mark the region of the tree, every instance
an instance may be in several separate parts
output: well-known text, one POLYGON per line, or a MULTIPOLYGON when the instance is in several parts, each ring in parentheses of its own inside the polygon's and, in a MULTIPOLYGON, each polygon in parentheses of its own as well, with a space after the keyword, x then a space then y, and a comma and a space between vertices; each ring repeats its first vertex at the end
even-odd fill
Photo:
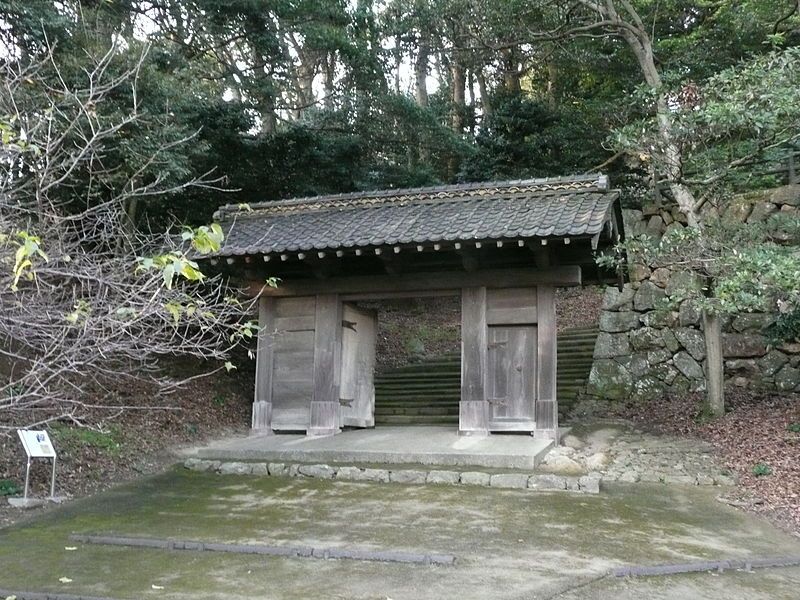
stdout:
POLYGON ((126 381, 148 381, 164 393, 181 381, 159 376, 158 359, 182 354, 215 361, 211 370, 222 369, 232 347, 253 336, 257 326, 249 320, 250 309, 221 278, 204 276, 195 257, 218 249, 223 237, 218 226, 183 229, 180 235, 151 234, 131 228, 128 211, 131 201, 172 195, 191 187, 217 187, 218 182, 204 175, 176 182, 163 158, 176 146, 191 143, 192 135, 153 147, 128 170, 118 168, 113 157, 126 150, 129 130, 148 129, 147 116, 137 111, 137 85, 146 57, 145 48, 130 66, 126 62, 129 55, 113 45, 95 60, 87 59, 82 80, 62 69, 52 50, 33 56, 24 64, 8 61, 3 65, 0 98, 0 307, 0 353, 3 375, 0 385, 0 410, 8 416, 5 423, 32 425, 63 418, 83 423, 85 410, 104 406, 91 400, 126 381), (131 112, 104 114, 98 108, 128 89, 134 101, 131 112))

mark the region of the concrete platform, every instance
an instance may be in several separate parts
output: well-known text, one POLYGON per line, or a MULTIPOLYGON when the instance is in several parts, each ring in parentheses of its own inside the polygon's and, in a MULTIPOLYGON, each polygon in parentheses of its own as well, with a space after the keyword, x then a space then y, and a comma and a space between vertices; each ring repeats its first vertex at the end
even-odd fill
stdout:
POLYGON ((533 469, 550 449, 554 442, 544 439, 535 439, 529 435, 497 434, 485 437, 461 436, 450 426, 407 426, 399 427, 381 426, 374 429, 347 430, 338 435, 326 437, 309 437, 299 434, 282 434, 267 436, 252 436, 222 440, 194 450, 186 455, 204 459, 352 463, 416 464, 432 466, 470 466, 494 468, 533 469))

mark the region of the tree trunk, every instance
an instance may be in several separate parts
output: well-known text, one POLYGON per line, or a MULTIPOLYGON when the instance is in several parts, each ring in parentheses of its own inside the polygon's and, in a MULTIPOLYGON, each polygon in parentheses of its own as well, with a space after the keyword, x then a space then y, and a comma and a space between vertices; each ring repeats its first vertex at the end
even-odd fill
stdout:
POLYGON ((463 119, 465 107, 465 95, 466 79, 464 67, 455 57, 451 65, 452 81, 452 114, 451 119, 452 129, 459 134, 463 131, 463 119))
POLYGON ((509 47, 501 51, 502 56, 503 74, 504 87, 509 94, 519 94, 521 90, 519 67, 515 51, 509 47))
POLYGON ((705 310, 703 314, 703 320, 706 357, 706 369, 707 391, 706 402, 710 413, 715 416, 723 416, 725 412, 723 387, 724 375, 723 357, 721 345, 721 326, 719 316, 705 310))
POLYGON ((478 85, 478 89, 480 97, 481 113, 483 123, 491 115, 491 104, 484 74, 482 68, 477 70, 475 74, 478 85))
POLYGON ((427 87, 428 64, 430 49, 427 34, 423 34, 420 38, 418 48, 417 58, 415 64, 415 95, 417 104, 422 107, 428 107, 429 101, 427 87))

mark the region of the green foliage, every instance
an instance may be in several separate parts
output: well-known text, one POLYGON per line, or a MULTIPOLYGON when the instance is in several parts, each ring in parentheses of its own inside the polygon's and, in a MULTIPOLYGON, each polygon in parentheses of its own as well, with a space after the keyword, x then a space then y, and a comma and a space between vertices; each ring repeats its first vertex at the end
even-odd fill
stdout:
POLYGON ((800 422, 792 422, 794 423, 790 423, 787 427, 787 430, 792 433, 800 433, 800 422))
POLYGON ((800 339, 800 307, 777 314, 775 322, 768 326, 765 332, 768 340, 772 344, 780 344, 789 341, 800 339))
POLYGON ((56 423, 50 426, 55 442, 66 448, 77 450, 83 447, 92 448, 110 456, 118 456, 122 450, 122 437, 120 428, 116 426, 110 426, 104 432, 96 430, 56 423))
POLYGON ((761 477, 768 476, 772 474, 772 469, 768 464, 764 463, 758 463, 753 466, 751 471, 753 475, 757 477, 761 477))
POLYGON ((14 496, 19 494, 23 491, 17 484, 16 482, 10 479, 0 479, 0 497, 7 496, 14 496))

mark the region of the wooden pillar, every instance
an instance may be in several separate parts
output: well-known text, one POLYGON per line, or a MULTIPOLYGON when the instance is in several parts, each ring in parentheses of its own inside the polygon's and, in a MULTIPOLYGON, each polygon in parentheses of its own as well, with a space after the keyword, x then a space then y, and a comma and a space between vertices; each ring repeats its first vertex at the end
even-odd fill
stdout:
POLYGON ((534 436, 558 440, 558 411, 556 389, 557 332, 555 306, 555 288, 551 285, 541 285, 537 287, 538 331, 538 386, 535 410, 535 427, 534 436))
POLYGON ((337 294, 320 294, 316 299, 314 354, 313 394, 310 410, 310 424, 306 434, 311 436, 330 435, 340 432, 338 420, 339 415, 340 359, 342 328, 342 304, 337 294))
POLYGON ((253 433, 262 434, 272 434, 271 424, 272 418, 272 388, 273 350, 272 337, 274 330, 274 311, 275 299, 263 296, 259 301, 259 331, 257 341, 255 384, 255 394, 252 412, 251 428, 253 433))
POLYGON ((462 288, 461 319, 461 396, 459 408, 459 435, 488 435, 488 405, 485 392, 486 376, 487 331, 486 316, 486 287, 462 288))

